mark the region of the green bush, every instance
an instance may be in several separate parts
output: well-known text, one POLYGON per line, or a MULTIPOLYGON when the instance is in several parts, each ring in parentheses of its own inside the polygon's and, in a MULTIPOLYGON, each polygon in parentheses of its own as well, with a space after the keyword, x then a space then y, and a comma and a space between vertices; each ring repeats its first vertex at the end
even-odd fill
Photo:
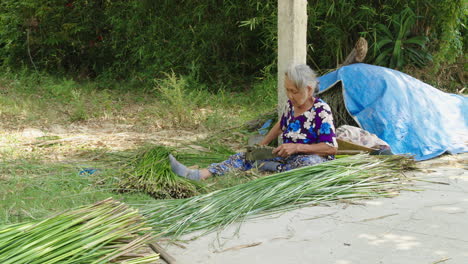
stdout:
POLYGON ((462 36, 462 31, 466 31, 466 24, 468 21, 468 6, 464 0, 441 0, 435 2, 434 8, 432 10, 432 15, 437 22, 438 23, 434 23, 435 29, 433 33, 433 38, 437 40, 436 43, 437 45, 434 50, 435 56, 435 62, 436 66, 445 63, 452 63, 456 61, 458 57, 462 56, 468 47, 466 45, 467 40, 466 33, 464 39, 462 36))
MULTIPOLYGON (((79 77, 94 77, 110 80, 132 80, 142 83, 148 83, 155 78, 164 77, 164 72, 174 71, 177 75, 189 75, 197 81, 203 83, 222 83, 231 89, 240 89, 236 81, 276 71, 277 31, 277 0, 252 0, 224 1, 214 0, 192 1, 115 0, 111 1, 98 0, 92 1, 60 0, 1 0, 0 5, 0 63, 4 66, 20 68, 24 66, 53 73, 70 73, 79 77)), ((466 38, 462 38, 463 24, 466 20, 466 7, 461 0, 392 0, 388 1, 350 0, 308 0, 308 53, 307 62, 321 73, 341 63, 359 37, 363 36, 368 40, 372 50, 384 47, 375 44, 390 36, 378 28, 387 27, 393 36, 398 36, 398 26, 388 19, 401 15, 403 11, 409 9, 415 14, 409 26, 405 30, 405 41, 417 36, 419 40, 427 38, 430 45, 410 44, 414 52, 407 50, 407 54, 414 54, 413 58, 400 63, 392 63, 392 59, 376 60, 386 66, 393 67, 408 64, 421 64, 418 55, 433 54, 435 63, 453 61, 463 53, 466 38)), ((370 52, 367 62, 374 63, 377 56, 370 52)), ((398 47, 395 41, 392 47, 398 47)))
POLYGON ((378 55, 375 60, 376 64, 390 67, 400 69, 405 65, 410 63, 413 65, 421 67, 426 65, 427 62, 433 59, 427 51, 426 46, 428 39, 426 36, 412 36, 411 28, 414 27, 417 18, 413 11, 409 8, 405 8, 402 12, 389 18, 389 26, 382 24, 377 24, 377 33, 379 34, 380 38, 375 45, 375 50, 378 55))
POLYGON ((200 2, 188 1, 163 1, 137 0, 95 1, 67 1, 50 0, 44 1, 26 0, 22 1, 10 0, 3 0, 0 4, 0 56, 2 64, 14 67, 25 65, 52 72, 71 73, 87 77, 99 76, 106 78, 136 79, 142 81, 151 80, 172 69, 180 74, 196 74, 201 81, 216 81, 227 78, 253 75, 263 67, 265 60, 261 59, 264 52, 262 43, 257 40, 257 32, 240 26, 240 21, 251 16, 257 11, 252 0, 242 4, 226 1, 222 2, 213 0, 200 2))

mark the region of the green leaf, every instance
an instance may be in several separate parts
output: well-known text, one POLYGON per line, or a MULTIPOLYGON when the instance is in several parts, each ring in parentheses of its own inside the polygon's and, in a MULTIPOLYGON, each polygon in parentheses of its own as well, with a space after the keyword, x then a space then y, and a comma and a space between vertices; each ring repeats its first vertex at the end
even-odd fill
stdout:
POLYGON ((388 44, 393 42, 393 40, 391 39, 383 39, 379 41, 375 44, 377 49, 381 49, 388 44))
POLYGON ((386 26, 382 24, 377 24, 376 27, 378 30, 385 34, 387 38, 392 39, 393 39, 393 35, 387 26, 386 26))
POLYGON ((404 40, 405 45, 406 44, 413 44, 418 45, 423 48, 428 41, 428 38, 424 36, 417 36, 404 40))
POLYGON ((387 49, 383 51, 379 54, 379 55, 375 60, 375 64, 384 66, 385 65, 387 64, 387 58, 390 54, 392 50, 391 49, 387 49))

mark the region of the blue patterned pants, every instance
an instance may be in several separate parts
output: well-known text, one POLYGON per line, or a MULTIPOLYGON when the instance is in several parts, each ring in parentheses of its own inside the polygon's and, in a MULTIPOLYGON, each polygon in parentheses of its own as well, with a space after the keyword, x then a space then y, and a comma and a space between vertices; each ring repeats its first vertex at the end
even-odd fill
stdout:
MULTIPOLYGON (((253 162, 245 159, 245 153, 241 152, 230 156, 227 160, 220 163, 214 163, 208 166, 208 170, 215 175, 222 175, 230 171, 235 170, 246 171, 251 169, 256 166, 253 162)), ((286 158, 278 157, 273 159, 265 160, 264 161, 275 161, 279 163, 277 170, 279 172, 291 170, 296 168, 318 164, 324 162, 328 160, 327 158, 316 155, 292 155, 286 158)), ((257 164, 261 163, 262 161, 256 161, 257 164)))

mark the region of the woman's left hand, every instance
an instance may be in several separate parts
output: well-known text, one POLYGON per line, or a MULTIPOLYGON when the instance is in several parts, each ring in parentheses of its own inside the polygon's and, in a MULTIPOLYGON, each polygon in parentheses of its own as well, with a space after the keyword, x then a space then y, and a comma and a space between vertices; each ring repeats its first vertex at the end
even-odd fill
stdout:
POLYGON ((298 144, 290 143, 285 143, 274 149, 272 153, 285 158, 294 154, 298 152, 298 144))

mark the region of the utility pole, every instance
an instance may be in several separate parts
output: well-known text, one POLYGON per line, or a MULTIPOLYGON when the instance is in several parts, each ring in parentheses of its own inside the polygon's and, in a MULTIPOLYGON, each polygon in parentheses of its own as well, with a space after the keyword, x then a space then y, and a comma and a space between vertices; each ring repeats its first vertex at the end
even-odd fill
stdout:
POLYGON ((280 118, 287 101, 287 98, 284 87, 284 74, 289 64, 293 63, 298 64, 306 64, 307 46, 307 0, 278 0, 278 81, 278 114, 280 118))

